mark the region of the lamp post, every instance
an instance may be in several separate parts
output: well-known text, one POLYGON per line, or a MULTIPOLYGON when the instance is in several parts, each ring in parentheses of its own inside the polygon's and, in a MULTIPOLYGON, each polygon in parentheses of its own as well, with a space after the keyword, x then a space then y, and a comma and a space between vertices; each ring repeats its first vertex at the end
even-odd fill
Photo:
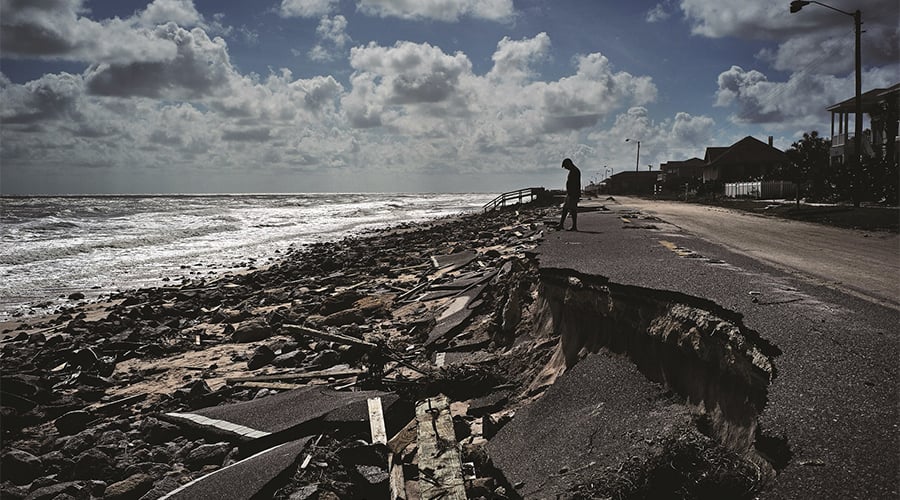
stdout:
POLYGON ((814 0, 795 0, 790 3, 790 13, 797 13, 806 5, 813 3, 854 18, 855 34, 855 129, 853 161, 855 171, 851 172, 851 195, 855 207, 859 207, 860 203, 857 189, 861 174, 862 137, 863 133, 862 116, 861 81, 861 12, 858 8, 853 13, 838 9, 814 0))
MULTIPOLYGON (((637 146, 636 168, 636 172, 640 171, 639 170, 640 152, 640 146, 641 142, 640 140, 636 140, 637 146)), ((632 139, 626 138, 625 142, 630 142, 631 140, 632 139)))

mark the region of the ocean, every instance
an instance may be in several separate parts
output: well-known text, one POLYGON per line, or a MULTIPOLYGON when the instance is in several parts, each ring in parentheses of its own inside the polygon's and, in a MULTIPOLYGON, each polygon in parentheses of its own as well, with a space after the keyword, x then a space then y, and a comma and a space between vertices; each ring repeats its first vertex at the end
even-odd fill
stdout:
POLYGON ((264 265, 291 246, 296 248, 316 242, 332 241, 368 230, 477 211, 496 195, 479 194, 292 194, 14 197, 0 197, 0 321, 50 312, 69 302, 69 295, 80 291, 89 301, 114 291, 181 283, 181 278, 212 278, 231 269, 246 268, 249 264, 264 265))

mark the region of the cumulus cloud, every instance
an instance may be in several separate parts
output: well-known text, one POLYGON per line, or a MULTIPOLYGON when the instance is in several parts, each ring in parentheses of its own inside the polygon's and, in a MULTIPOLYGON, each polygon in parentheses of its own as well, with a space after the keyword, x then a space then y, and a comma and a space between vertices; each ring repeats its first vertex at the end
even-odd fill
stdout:
MULTIPOLYGON (((855 76, 839 77, 828 75, 819 75, 803 72, 795 73, 785 82, 773 82, 758 70, 747 71, 737 65, 718 75, 718 89, 716 93, 716 105, 733 109, 731 120, 737 123, 763 123, 778 127, 786 127, 820 122, 824 109, 830 105, 853 97, 855 76)), ((895 83, 896 75, 890 68, 878 68, 865 72, 862 79, 873 87, 886 87, 895 83)))
POLYGON ((79 119, 78 102, 83 90, 84 85, 81 76, 67 73, 48 74, 22 85, 12 84, 4 75, 0 80, 0 99, 4 104, 0 112, 0 122, 7 124, 27 124, 38 123, 62 118, 79 119))
POLYGON ((172 22, 187 27, 197 26, 209 30, 228 31, 217 21, 208 25, 190 0, 155 0, 127 19, 114 18, 97 21, 89 18, 83 0, 49 0, 38 2, 22 0, 0 0, 3 15, 0 19, 0 43, 3 47, 4 57, 23 58, 37 58, 80 61, 92 63, 125 64, 133 62, 165 62, 175 57, 176 48, 172 41, 158 36, 155 32, 155 26, 172 22))
POLYGON ((518 81, 527 79, 535 75, 530 65, 547 57, 550 46, 550 39, 547 33, 543 32, 530 39, 515 40, 505 37, 498 43, 497 49, 492 56, 493 66, 488 75, 489 79, 518 81))
MULTIPOLYGON (((474 74, 471 60, 463 52, 450 52, 426 43, 400 42, 387 46, 372 43, 351 48, 349 86, 329 75, 298 79, 287 68, 262 76, 241 73, 230 61, 227 44, 198 26, 190 30, 169 22, 147 30, 148 36, 171 44, 174 54, 165 61, 104 62, 90 65, 82 74, 55 73, 25 84, 15 84, 0 75, 0 91, 4 162, 17 165, 132 165, 174 170, 178 165, 216 169, 217 177, 264 161, 266 172, 301 171, 308 173, 367 167, 386 176, 415 172, 439 175, 452 170, 482 173, 541 171, 543 164, 556 164, 563 155, 588 158, 597 145, 585 139, 628 107, 640 107, 656 99, 656 88, 650 78, 616 70, 602 53, 577 56, 567 77, 545 80, 532 68, 549 54, 550 40, 545 32, 522 40, 500 39, 493 56, 494 66, 484 74, 474 74)), ((676 120, 682 138, 699 135, 705 121, 684 115, 676 120)))
POLYGON ((465 55, 459 52, 453 55, 446 54, 439 48, 426 43, 398 42, 392 47, 382 47, 373 42, 368 45, 351 49, 350 64, 353 69, 359 72, 371 73, 381 78, 377 92, 382 102, 389 104, 437 103, 448 100, 458 89, 461 75, 471 72, 471 63, 465 55))
POLYGON ((341 15, 331 17, 322 17, 316 29, 316 34, 319 42, 309 51, 308 55, 312 60, 321 61, 335 60, 340 56, 346 46, 351 40, 346 31, 348 23, 345 17, 341 15))
POLYGON ((505 21, 511 19, 514 13, 514 8, 512 0, 358 0, 358 10, 365 14, 380 17, 396 17, 406 19, 422 19, 452 22, 456 21, 463 17, 470 17, 495 21, 505 21))
POLYGON ((213 94, 227 87, 235 74, 227 50, 226 43, 220 38, 210 39, 206 32, 198 28, 189 31, 172 23, 155 27, 151 34, 156 38, 173 45, 176 49, 174 57, 166 61, 143 61, 124 64, 114 64, 106 63, 92 66, 84 73, 88 91, 95 95, 118 96, 139 96, 157 98, 162 97, 191 99, 213 94))
POLYGON ((282 0, 278 13, 283 17, 317 17, 327 15, 333 12, 339 4, 339 0, 282 0))
MULTIPOLYGON (((853 18, 816 5, 809 5, 797 14, 790 14, 788 3, 777 0, 757 2, 745 2, 741 0, 681 0, 681 8, 690 23, 694 34, 712 38, 735 37, 746 39, 773 40, 778 44, 776 48, 761 51, 758 56, 781 70, 811 70, 824 74, 842 74, 853 70, 853 18)), ((896 64, 900 55, 900 11, 892 1, 867 2, 863 7, 862 17, 865 31, 862 38, 863 61, 868 65, 896 64)), ((851 13, 856 6, 835 5, 851 13)))
POLYGON ((678 144, 697 147, 705 145, 710 138, 715 122, 712 118, 704 116, 694 116, 685 112, 678 112, 675 116, 671 129, 671 134, 676 144, 678 144))
POLYGON ((665 20, 671 17, 671 13, 667 9, 661 2, 653 8, 649 10, 646 14, 645 18, 646 22, 651 23, 660 22, 665 20))
POLYGON ((182 26, 190 27, 197 26, 203 23, 203 17, 197 10, 193 3, 193 0, 155 0, 143 11, 136 15, 137 20, 140 24, 152 27, 170 22, 174 22, 182 26))
POLYGON ((578 129, 594 125, 602 118, 624 104, 643 105, 656 99, 657 90, 650 77, 636 77, 626 72, 614 72, 606 57, 599 53, 579 57, 576 75, 545 84, 538 84, 542 99, 542 115, 545 132, 558 132, 569 129, 578 129))
POLYGON ((81 15, 84 11, 81 0, 50 0, 39 2, 32 2, 25 0, 1 0, 0 9, 4 13, 0 19, 0 43, 3 47, 4 57, 26 57, 119 63, 139 60, 144 61, 160 61, 169 59, 174 56, 175 48, 171 42, 154 37, 148 29, 136 29, 134 23, 116 18, 98 22, 81 15))

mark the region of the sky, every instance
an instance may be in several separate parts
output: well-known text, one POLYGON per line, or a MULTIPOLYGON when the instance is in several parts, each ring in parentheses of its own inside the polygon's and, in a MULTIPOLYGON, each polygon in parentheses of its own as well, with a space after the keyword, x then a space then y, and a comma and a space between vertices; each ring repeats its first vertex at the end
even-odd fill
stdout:
MULTIPOLYGON (((584 184, 624 170, 659 168, 660 163, 704 156, 707 146, 728 146, 749 134, 785 150, 805 132, 831 133, 830 105, 854 96, 854 18, 812 3, 791 15, 788 0, 181 0, 0 0, 0 194, 231 193, 330 192, 503 192, 536 185, 558 190, 566 183, 560 161, 568 156, 580 167, 584 184)), ((831 0, 825 3, 842 11, 862 10, 863 91, 900 83, 900 4, 895 0, 831 0)))

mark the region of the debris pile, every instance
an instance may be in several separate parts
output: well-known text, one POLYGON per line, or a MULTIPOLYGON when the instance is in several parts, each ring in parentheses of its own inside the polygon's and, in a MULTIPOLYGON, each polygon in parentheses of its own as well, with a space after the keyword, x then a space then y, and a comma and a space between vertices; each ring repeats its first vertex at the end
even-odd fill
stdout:
POLYGON ((483 434, 492 434, 509 419, 502 409, 521 380, 499 368, 497 359, 529 325, 527 308, 533 303, 537 280, 531 253, 542 236, 544 208, 436 220, 425 227, 402 226, 335 242, 293 249, 272 265, 213 279, 197 278, 179 285, 135 290, 110 297, 108 301, 68 308, 50 316, 13 325, 2 333, 2 498, 52 498, 63 493, 74 497, 157 498, 165 494, 195 496, 206 486, 190 483, 217 471, 220 484, 231 470, 253 466, 248 459, 267 460, 267 451, 279 446, 295 454, 263 487, 279 498, 360 498, 387 491, 392 477, 413 492, 432 469, 424 457, 423 441, 433 437, 436 454, 453 447, 466 473, 464 489, 490 496, 502 493, 504 485, 479 470, 487 467, 483 434), (386 427, 384 443, 372 442, 366 401, 378 396, 386 427), (439 428, 451 434, 427 433, 422 422, 441 415, 439 428), (422 401, 433 405, 420 412, 422 401))

